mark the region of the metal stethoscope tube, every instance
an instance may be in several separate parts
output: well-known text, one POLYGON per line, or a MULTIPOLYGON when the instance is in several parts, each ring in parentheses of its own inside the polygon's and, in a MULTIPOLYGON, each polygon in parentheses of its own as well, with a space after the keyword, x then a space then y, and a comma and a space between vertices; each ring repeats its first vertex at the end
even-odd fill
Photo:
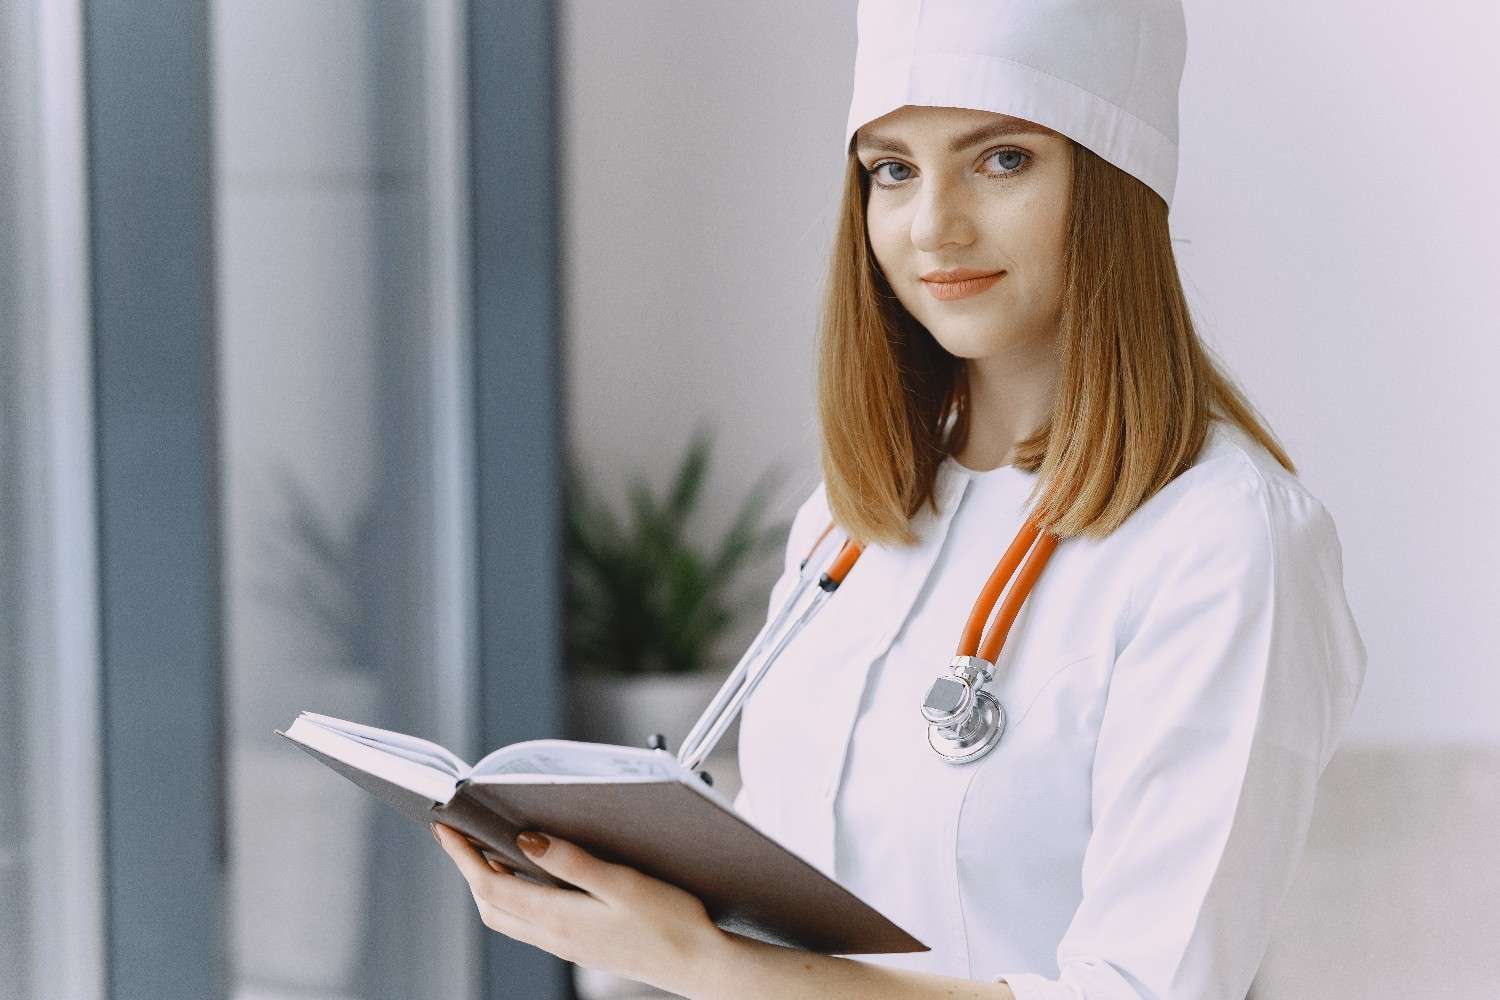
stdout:
POLYGON ((677 754, 678 761, 691 770, 696 770, 714 747, 737 715, 742 705, 787 644, 797 635, 832 592, 822 588, 792 626, 780 639, 756 672, 746 680, 750 670, 768 640, 776 634, 792 611, 809 589, 821 580, 815 568, 815 558, 830 534, 831 524, 820 536, 799 567, 799 574, 790 594, 772 618, 764 625, 683 742, 677 754))
MULTIPOLYGON (((1006 727, 1005 711, 996 698, 981 687, 992 678, 995 661, 1012 624, 1059 539, 1041 530, 1035 519, 1027 519, 999 561, 972 608, 956 653, 949 662, 950 673, 937 677, 920 707, 928 726, 928 740, 934 751, 948 763, 965 763, 982 757, 998 743, 1006 727), (999 610, 996 622, 981 646, 981 638, 992 609, 1024 556, 1026 561, 999 610)), ((697 770, 738 714, 742 706, 791 640, 796 637, 842 582, 864 550, 862 544, 847 537, 822 574, 810 569, 835 525, 829 523, 802 562, 792 593, 760 631, 677 751, 677 760, 690 770, 697 770), (818 592, 762 658, 762 651, 815 582, 818 592)))

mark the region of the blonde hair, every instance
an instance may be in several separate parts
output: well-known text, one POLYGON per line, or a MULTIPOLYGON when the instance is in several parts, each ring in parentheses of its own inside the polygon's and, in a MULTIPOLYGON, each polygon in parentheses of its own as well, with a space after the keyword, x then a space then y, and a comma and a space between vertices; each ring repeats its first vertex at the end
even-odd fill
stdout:
MULTIPOLYGON (((1180 282, 1169 234, 1166 203, 1145 184, 1073 141, 1073 177, 1060 312, 1060 376, 1051 414, 1042 427, 1017 445, 1015 465, 1039 476, 1028 503, 1041 526, 1061 539, 1078 535, 1102 538, 1194 461, 1215 418, 1227 419, 1242 427, 1294 475, 1296 468, 1195 331, 1180 282)), ((933 487, 939 464, 965 446, 970 415, 963 359, 950 354, 905 310, 880 272, 867 240, 865 220, 869 180, 853 152, 847 162, 842 208, 832 250, 819 335, 817 401, 825 493, 834 521, 863 542, 914 544, 910 521, 925 501, 936 509, 933 487)))

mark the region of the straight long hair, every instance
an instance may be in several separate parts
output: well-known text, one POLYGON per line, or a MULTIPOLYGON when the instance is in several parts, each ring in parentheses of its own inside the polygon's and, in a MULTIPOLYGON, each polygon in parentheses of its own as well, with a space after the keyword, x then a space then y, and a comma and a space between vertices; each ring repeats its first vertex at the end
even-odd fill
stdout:
MULTIPOLYGON (((1194 462, 1213 419, 1228 419, 1244 429, 1295 475, 1293 463, 1194 329, 1173 254, 1165 201, 1138 179, 1073 141, 1073 177, 1059 318, 1059 380, 1050 415, 1042 426, 1016 446, 1015 466, 1039 475, 1027 502, 1040 526, 1058 537, 1107 537, 1131 513, 1194 462)), ((902 305, 877 267, 865 228, 869 181, 856 155, 848 157, 840 216, 833 246, 819 331, 817 399, 825 493, 833 519, 862 542, 909 545, 918 541, 909 524, 924 502, 936 509, 934 483, 940 462, 963 449, 972 423, 964 359, 950 355, 902 305)))

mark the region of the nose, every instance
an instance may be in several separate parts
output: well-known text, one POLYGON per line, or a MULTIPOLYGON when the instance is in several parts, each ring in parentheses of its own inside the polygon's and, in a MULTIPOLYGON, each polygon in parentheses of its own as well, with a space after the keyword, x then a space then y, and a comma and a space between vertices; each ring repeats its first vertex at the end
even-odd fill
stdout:
POLYGON ((915 210, 911 225, 911 237, 914 248, 933 253, 947 246, 965 246, 973 241, 975 228, 972 218, 971 193, 962 181, 924 178, 924 182, 917 195, 915 210))

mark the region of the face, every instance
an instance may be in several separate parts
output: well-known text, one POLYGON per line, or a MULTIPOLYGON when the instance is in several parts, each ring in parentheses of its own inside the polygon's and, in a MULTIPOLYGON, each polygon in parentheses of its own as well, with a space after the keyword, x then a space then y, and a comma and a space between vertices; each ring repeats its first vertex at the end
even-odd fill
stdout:
POLYGON ((1063 275, 1062 264, 1072 177, 1072 149, 1067 138, 1040 125, 994 113, 970 109, 905 106, 859 128, 855 138, 856 153, 870 177, 866 229, 880 269, 903 305, 950 354, 969 359, 1014 359, 1051 348, 1055 341, 1063 275), (987 277, 945 282, 939 272, 957 270, 987 277))

